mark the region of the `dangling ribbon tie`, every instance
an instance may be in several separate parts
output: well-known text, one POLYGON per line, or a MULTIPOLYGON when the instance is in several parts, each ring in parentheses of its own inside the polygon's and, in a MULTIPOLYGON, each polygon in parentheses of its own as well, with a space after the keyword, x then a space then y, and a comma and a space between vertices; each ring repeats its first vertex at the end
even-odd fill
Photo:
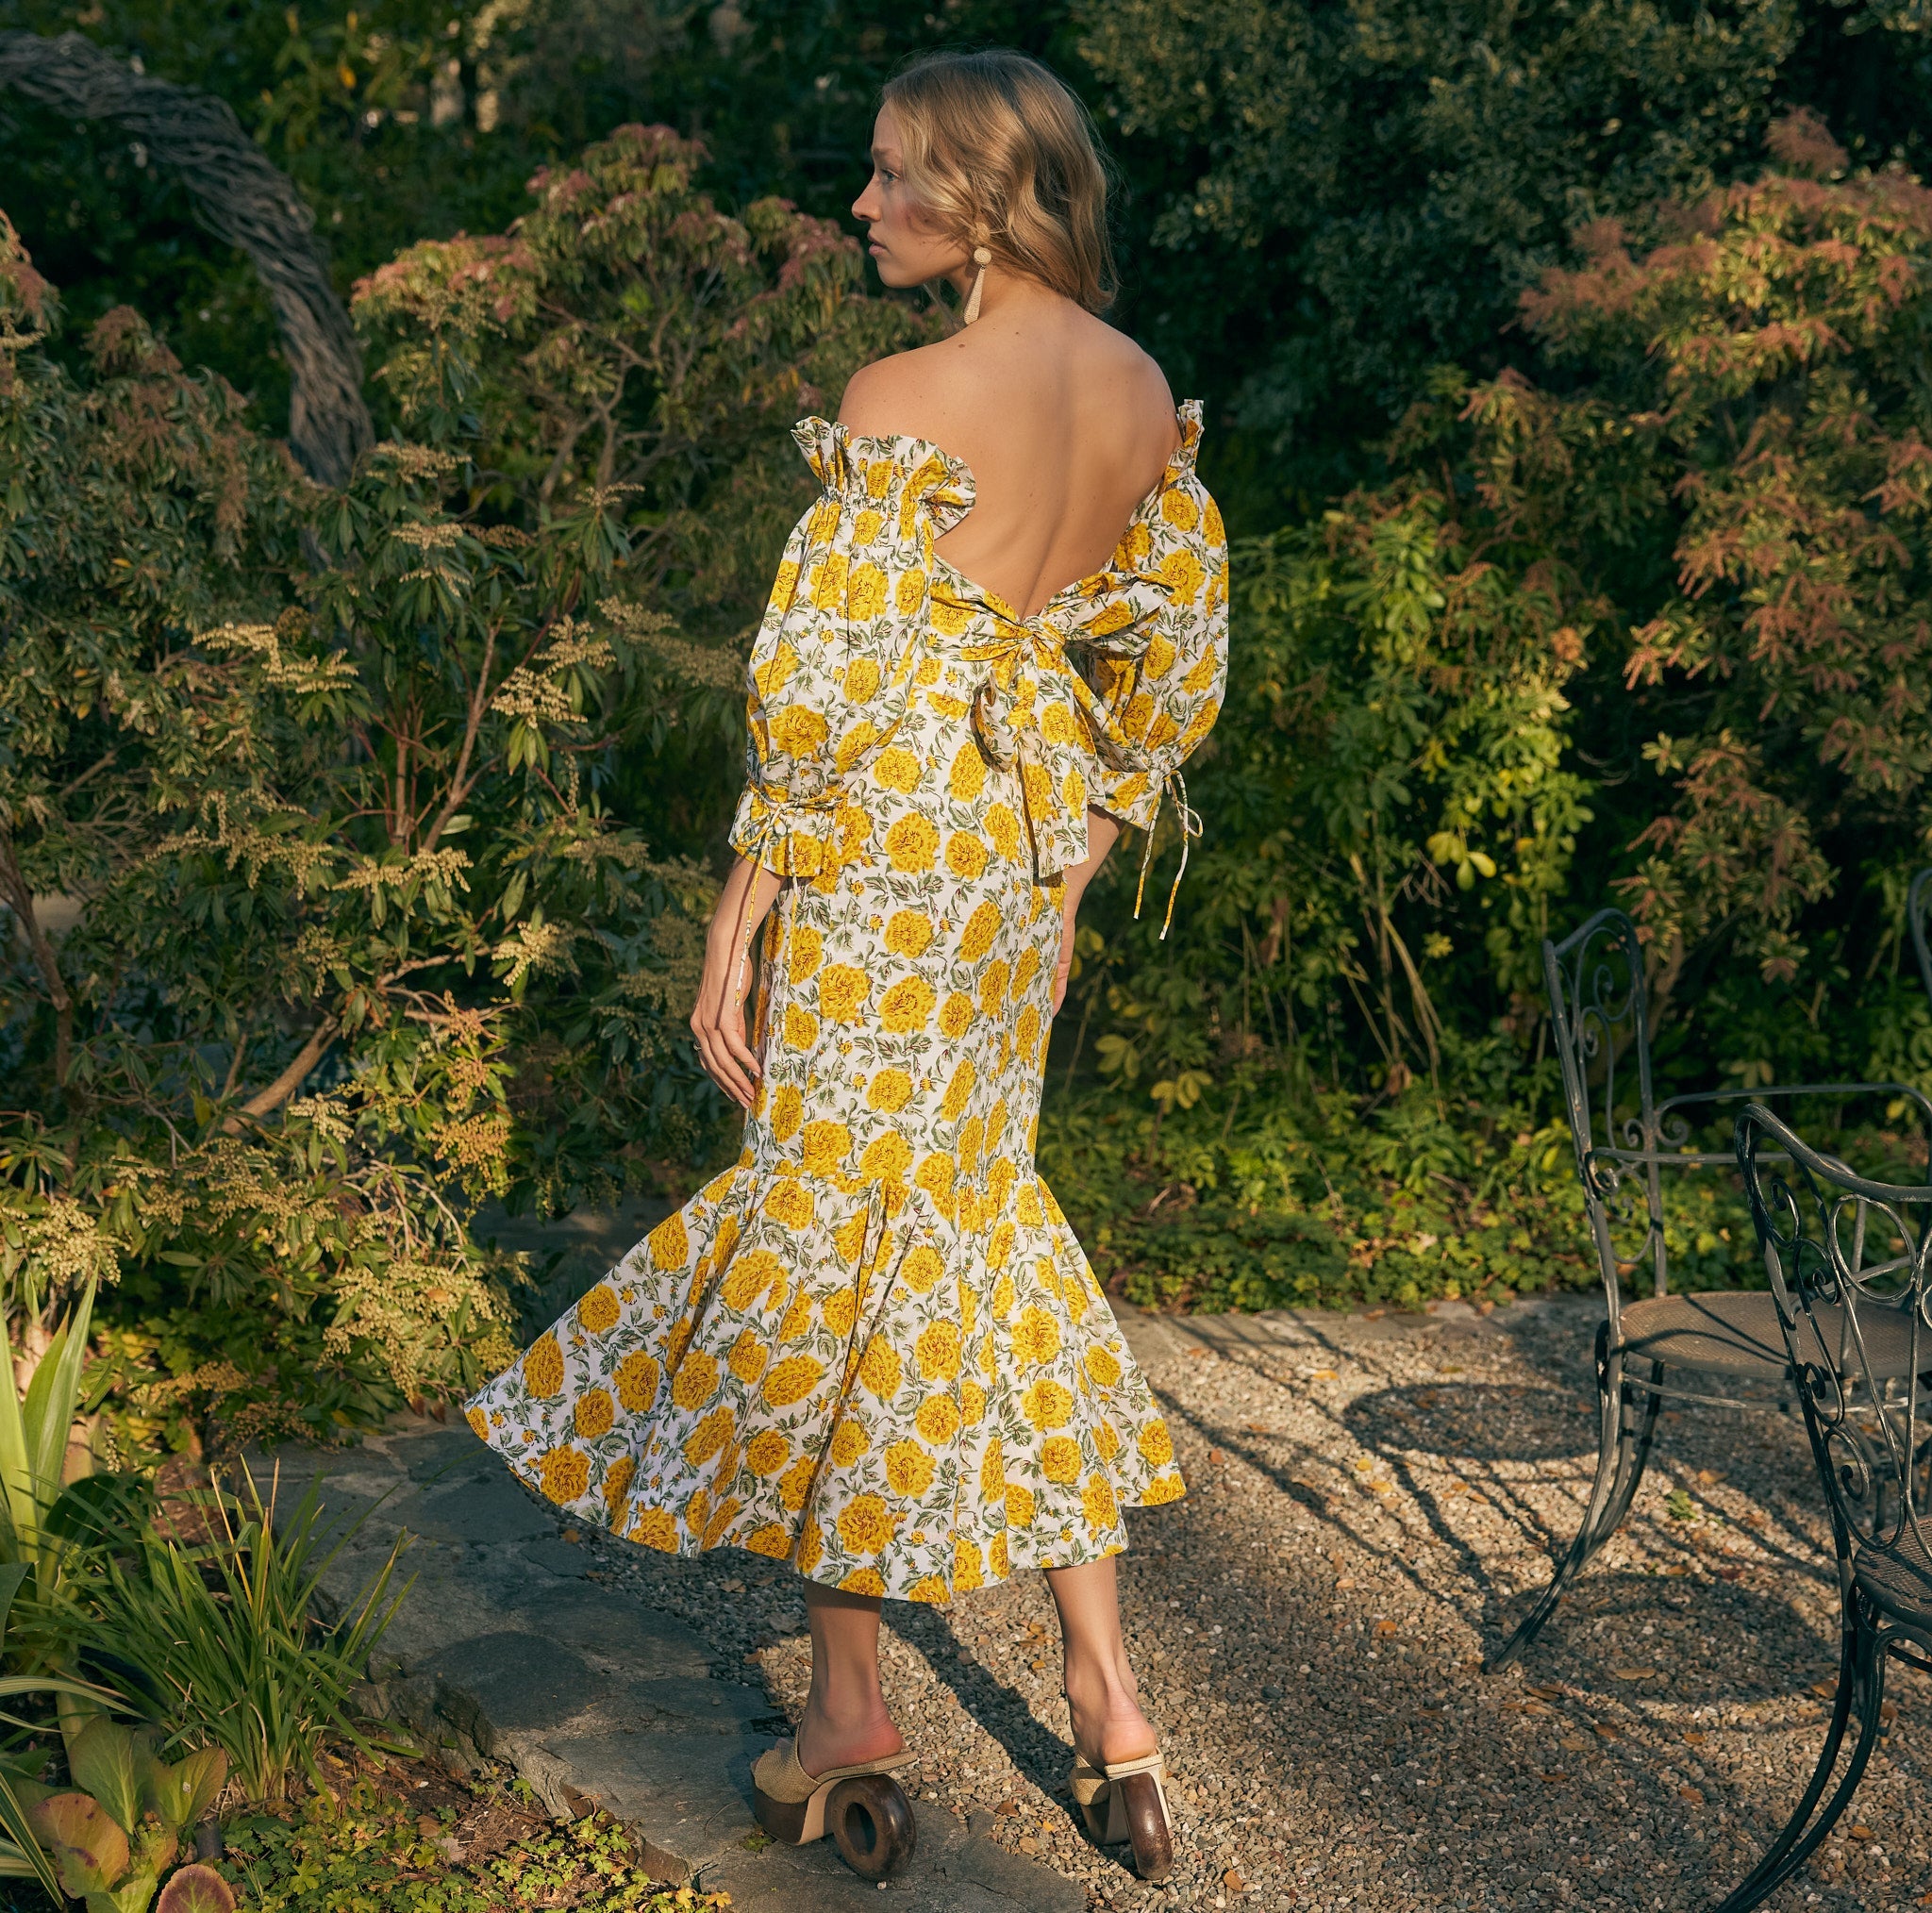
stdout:
MULTIPOLYGON (((750 860, 755 868, 745 893, 741 921, 741 961, 736 980, 736 994, 741 1003, 748 993, 751 952, 757 929, 753 909, 758 877, 769 845, 776 836, 789 838, 808 821, 819 826, 810 833, 822 857, 837 857, 833 836, 838 810, 844 797, 841 779, 816 758, 791 759, 790 773, 774 774, 774 768, 789 761, 774 756, 755 777, 755 792, 766 810, 750 860)), ((816 875, 817 862, 809 872, 798 869, 798 845, 788 844, 782 875, 816 875)))

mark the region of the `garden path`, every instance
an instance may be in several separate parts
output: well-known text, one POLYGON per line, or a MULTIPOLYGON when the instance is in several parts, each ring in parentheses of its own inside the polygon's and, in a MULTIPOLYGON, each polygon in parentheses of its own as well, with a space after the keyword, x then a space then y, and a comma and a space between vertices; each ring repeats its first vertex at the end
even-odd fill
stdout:
MULTIPOLYGON (((1548 1573, 1548 1547, 1568 1541, 1590 1471, 1590 1297, 1475 1312, 1453 1304, 1414 1315, 1152 1318, 1123 1310, 1124 1324, 1167 1408, 1192 1492, 1180 1504, 1137 1516, 1122 1579, 1128 1640, 1174 1773, 1180 1857, 1169 1888, 1148 1889, 1083 1838, 1064 1798, 1066 1731, 1049 1602, 1034 1576, 939 1609, 889 1606, 884 1652, 890 1700, 918 1749, 922 1861, 890 1903, 845 1872, 828 1848, 748 1850, 747 1762, 802 1702, 808 1660, 795 1578, 742 1554, 681 1561, 569 1529, 493 1465, 461 1427, 416 1423, 325 1461, 345 1507, 403 1487, 358 1540, 358 1559, 399 1520, 416 1529, 418 1580, 369 1697, 456 1744, 513 1759, 554 1806, 594 1793, 745 1913, 891 1905, 924 1909, 1257 1906, 1374 1913, 1575 1907, 1690 1913, 1722 1896, 1780 1822, 1816 1749, 1833 1670, 1835 1591, 1825 1569, 1817 1491, 1797 1425, 1774 1415, 1673 1414, 1634 1516, 1519 1670, 1487 1680, 1475 1669, 1548 1573)), ((1919 1676, 1894 1675, 1897 1715, 1840 1836, 1774 1905, 1875 1913, 1932 1898, 1919 1747, 1932 1722, 1919 1676)))

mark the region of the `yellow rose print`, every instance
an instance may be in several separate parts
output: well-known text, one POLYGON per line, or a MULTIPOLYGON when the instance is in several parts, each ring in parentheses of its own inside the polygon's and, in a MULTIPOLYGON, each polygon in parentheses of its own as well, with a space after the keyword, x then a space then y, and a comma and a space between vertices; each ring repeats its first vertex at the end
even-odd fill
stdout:
POLYGON ((747 1442, 744 1454, 745 1464, 759 1476, 771 1476, 784 1466, 790 1455, 790 1442, 774 1429, 767 1428, 761 1430, 747 1442))
POLYGON ((848 1469, 870 1450, 870 1439, 864 1423, 854 1415, 841 1421, 834 1433, 829 1452, 834 1466, 848 1469))
POLYGON ((887 990, 880 1005, 880 1022, 890 1034, 904 1035, 921 1029, 931 1014, 935 999, 933 989, 922 977, 913 976, 900 979, 887 990))
POLYGON ((882 1552, 891 1537, 892 1523, 884 1503, 875 1493, 858 1495, 841 1509, 835 1523, 841 1541, 850 1553, 858 1555, 876 1555, 882 1552))
POLYGON ((824 1020, 834 1023, 849 1023, 856 1020, 870 991, 871 982, 863 971, 849 965, 832 964, 821 971, 817 978, 819 1013, 824 1020))
POLYGON ((958 952, 959 962, 975 966, 984 959, 1001 927, 1002 918, 998 907, 983 901, 974 909, 968 921, 960 938, 958 952))
MULTIPOLYGON (((771 1102, 771 1125, 774 1138, 780 1142, 789 1142, 799 1131, 803 1114, 803 1103, 801 1091, 795 1084, 784 1084, 778 1088, 771 1102)), ((798 1047, 809 1047, 808 1043, 798 1047)))
POLYGON ((683 1270, 690 1258, 690 1244, 684 1217, 682 1213, 673 1215, 656 1228, 646 1239, 652 1268, 659 1271, 670 1272, 683 1270))
POLYGON ((809 1395, 817 1387, 824 1372, 824 1365, 812 1356, 799 1354, 780 1360, 766 1372, 761 1396, 768 1406, 774 1409, 787 1407, 809 1395))
POLYGON ((939 831, 930 822, 914 812, 900 818, 888 828, 884 840, 886 852, 892 868, 903 873, 917 873, 931 871, 939 844, 939 831))
MULTIPOLYGON (((1023 1572, 1103 1559, 1126 1545, 1122 1509, 1160 1505, 1184 1492, 1170 1434, 1034 1156, 1067 871, 1086 857, 1089 807, 1169 845, 1181 768, 1214 724, 1226 677, 1227 564, 1224 527, 1195 470, 1199 408, 1180 408, 1180 446, 1108 562, 1058 596, 1051 619, 1024 620, 938 557, 937 541, 973 507, 971 474, 928 441, 855 436, 821 419, 797 428, 819 494, 792 530, 745 670, 747 779, 729 840, 782 884, 754 944, 745 1039, 759 1064, 740 1151, 463 1407, 470 1428, 577 1522, 601 1520, 638 1545, 677 1554, 734 1544, 831 1587, 938 1604, 1023 1572)), ((1157 881, 1141 914, 1170 910, 1157 881)))
POLYGON ((574 1421, 576 1434, 584 1439, 594 1440, 610 1431, 615 1420, 615 1405, 609 1392, 603 1388, 592 1388, 578 1397, 574 1406, 574 1421))
POLYGON ((942 1320, 930 1323, 921 1334, 915 1347, 921 1374, 927 1381, 952 1381, 958 1377, 960 1366, 960 1341, 958 1329, 953 1322, 942 1320))
POLYGON ((850 614, 857 621, 869 621, 884 610, 888 600, 888 584, 885 574, 876 565, 866 563, 858 566, 850 574, 848 588, 848 604, 850 614))
POLYGON ((804 983, 815 973, 824 958, 824 941, 821 933, 812 925, 799 925, 792 930, 788 940, 787 972, 790 980, 794 984, 804 983))
POLYGON ((985 840, 974 833, 960 831, 953 833, 947 840, 945 853, 947 866, 955 875, 966 879, 977 878, 985 871, 990 857, 985 840))
POLYGON ((851 1142, 850 1130, 841 1123, 827 1121, 806 1123, 802 1132, 804 1168, 808 1173, 819 1176, 828 1175, 841 1166, 850 1150, 851 1142))
POLYGON ((1037 1429, 1054 1429, 1066 1425, 1072 1416, 1073 1397, 1063 1386, 1051 1378, 1041 1378, 1031 1385, 1021 1397, 1021 1410, 1027 1422, 1037 1429))
POLYGON ((859 1377, 866 1389, 882 1403, 889 1403, 898 1391, 901 1384, 902 1366, 899 1357, 888 1341, 875 1334, 868 1343, 860 1364, 859 1377))
POLYGON ((589 1484, 590 1459, 577 1449, 564 1447, 549 1450, 539 1463, 539 1484, 543 1494, 554 1503, 561 1505, 575 1501, 585 1493, 589 1484))
POLYGON ((625 1455, 612 1463, 601 1487, 601 1492, 609 1521, 615 1525, 619 1518, 635 1473, 635 1458, 625 1455))
POLYGON ((902 1440, 889 1445, 884 1456, 887 1479, 895 1493, 906 1499, 915 1500, 924 1495, 931 1484, 934 1473, 934 1459, 917 1441, 902 1440))
POLYGON ((923 1295, 928 1293, 945 1273, 945 1263, 938 1251, 929 1244, 921 1244, 908 1251, 900 1267, 900 1278, 912 1292, 923 1295))
POLYGON ((653 1507, 639 1512, 626 1533, 626 1539, 664 1552, 675 1552, 678 1545, 676 1520, 668 1510, 653 1507))
POLYGON ((1078 1444, 1068 1437, 1051 1435, 1040 1446, 1041 1468, 1048 1480, 1061 1486, 1077 1480, 1080 1472, 1081 1458, 1078 1444))
POLYGON ((646 1352, 639 1350, 625 1356, 619 1364, 614 1376, 619 1402, 626 1412, 636 1414, 644 1412, 652 1406, 657 1394, 660 1372, 658 1360, 646 1352))
POLYGON ((563 1386, 563 1359, 556 1335, 552 1333, 540 1338, 525 1355, 522 1365, 525 1384, 532 1397, 544 1398, 558 1396, 563 1386))
POLYGON ((931 917, 921 911, 900 909, 893 912, 886 924, 886 947, 894 954, 908 957, 917 957, 923 954, 932 940, 933 927, 931 917))
POLYGON ((922 1439, 937 1447, 941 1447, 952 1440, 960 1426, 959 1410, 950 1396, 935 1393, 921 1405, 915 1419, 915 1426, 922 1439))
POLYGON ((1042 1307, 1029 1306, 1021 1314, 1012 1333, 1012 1346, 1015 1356, 1024 1368, 1034 1368, 1052 1362, 1058 1355, 1061 1339, 1058 1328, 1052 1315, 1042 1307))
POLYGON ((871 1180, 903 1181, 910 1172, 913 1160, 910 1146, 903 1136, 895 1133, 878 1137, 866 1146, 859 1162, 859 1174, 871 1180))
POLYGON ((1019 821, 1014 812, 1005 805, 995 804, 988 807, 983 821, 986 832, 1002 858, 1011 862, 1019 857, 1021 849, 1021 830, 1019 821))
POLYGON ((815 1218, 815 1204, 811 1190, 802 1180, 783 1179, 774 1184, 766 1197, 763 1206, 764 1214, 789 1230, 799 1231, 809 1227, 815 1218))
POLYGON ((719 1362, 708 1353, 694 1350, 682 1362, 673 1382, 672 1398, 677 1406, 688 1409, 699 1407, 709 1402, 716 1390, 720 1371, 719 1362))

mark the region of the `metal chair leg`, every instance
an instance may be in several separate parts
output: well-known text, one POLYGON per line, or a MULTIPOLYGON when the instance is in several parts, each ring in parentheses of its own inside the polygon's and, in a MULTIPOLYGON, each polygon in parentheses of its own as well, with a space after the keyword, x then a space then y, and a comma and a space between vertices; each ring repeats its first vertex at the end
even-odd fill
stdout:
MULTIPOLYGON (((1597 1466, 1583 1521, 1573 1543, 1534 1606, 1504 1644, 1484 1659, 1483 1673, 1498 1673, 1526 1651, 1554 1613, 1567 1589, 1613 1529, 1605 1525, 1605 1516, 1616 1503, 1620 1483, 1630 1472, 1630 1494, 1643 1469, 1640 1458, 1631 1472, 1631 1438, 1626 1428, 1621 1359, 1599 1355, 1600 1439, 1597 1466)), ((1625 1494, 1617 1518, 1629 1504, 1625 1494)))
MULTIPOLYGON (((1623 1397, 1620 1424, 1623 1439, 1619 1474, 1611 1498, 1597 1524, 1595 1537, 1590 1552, 1592 1555, 1616 1532, 1628 1512, 1647 1470, 1661 1406, 1661 1397, 1646 1392, 1640 1409, 1627 1388, 1621 1390, 1623 1397)), ((1651 1364, 1651 1380, 1661 1382, 1662 1365, 1651 1364)))
POLYGON ((1713 1913, 1748 1913, 1804 1865, 1843 1814, 1859 1784, 1876 1740, 1881 1720, 1886 1651, 1876 1628, 1865 1616, 1856 1587, 1847 1590, 1847 1613, 1837 1702, 1822 1755, 1799 1805, 1756 1868, 1713 1913), (1821 1810, 1817 1806, 1836 1765, 1849 1722, 1856 1711, 1859 1731, 1843 1775, 1821 1810))

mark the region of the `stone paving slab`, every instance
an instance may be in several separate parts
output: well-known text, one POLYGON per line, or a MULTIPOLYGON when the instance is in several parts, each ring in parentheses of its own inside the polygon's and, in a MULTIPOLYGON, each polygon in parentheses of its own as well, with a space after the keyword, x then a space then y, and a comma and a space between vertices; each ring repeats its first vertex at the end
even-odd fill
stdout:
POLYGON ((638 1830, 656 1875, 729 1891, 740 1913, 845 1913, 889 1905, 918 1913, 1079 1913, 1087 1898, 1079 1885, 1003 1848, 933 1804, 919 1806, 920 1847, 912 1868, 884 1890, 849 1871, 827 1841, 801 1851, 764 1843, 751 1817, 750 1765, 787 1727, 764 1687, 721 1677, 699 1633, 606 1584, 594 1555, 464 1426, 404 1415, 350 1450, 287 1448, 249 1462, 285 1509, 320 1480, 325 1522, 344 1542, 322 1581, 323 1600, 340 1609, 364 1587, 400 1533, 410 1535, 400 1573, 414 1582, 373 1657, 358 1700, 373 1716, 399 1721, 464 1772, 490 1758, 509 1762, 553 1812, 568 1816, 598 1805, 638 1830))

